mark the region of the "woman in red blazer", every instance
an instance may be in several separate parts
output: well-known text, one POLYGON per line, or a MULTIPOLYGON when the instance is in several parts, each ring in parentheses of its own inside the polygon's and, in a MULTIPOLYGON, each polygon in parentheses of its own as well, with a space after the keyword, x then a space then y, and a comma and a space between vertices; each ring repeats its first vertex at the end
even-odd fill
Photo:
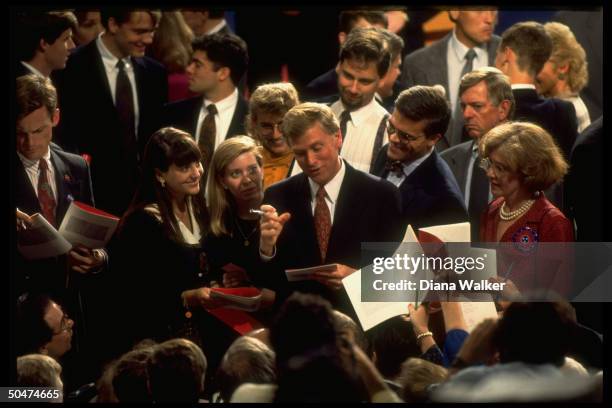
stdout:
POLYGON ((494 199, 481 218, 480 241, 500 243, 498 250, 498 276, 503 279, 511 279, 520 291, 540 289, 551 290, 567 296, 571 285, 572 258, 570 245, 558 244, 554 246, 540 243, 554 243, 573 242, 573 227, 563 213, 545 198, 543 191, 562 179, 567 172, 568 166, 560 150, 549 133, 538 126, 528 122, 509 122, 493 128, 480 140, 479 149, 482 160, 481 166, 487 173, 494 199))

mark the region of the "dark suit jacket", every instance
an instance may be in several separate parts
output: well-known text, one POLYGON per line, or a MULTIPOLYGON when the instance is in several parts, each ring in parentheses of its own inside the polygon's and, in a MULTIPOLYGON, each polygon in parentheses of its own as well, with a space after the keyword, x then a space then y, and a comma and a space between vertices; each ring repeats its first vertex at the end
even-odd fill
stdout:
MULTIPOLYGON (((59 78, 59 93, 62 117, 58 142, 64 149, 81 154, 86 153, 91 155, 91 167, 92 179, 98 207, 119 216, 124 212, 134 192, 138 179, 138 160, 135 154, 124 151, 120 120, 113 99, 101 58, 95 40, 91 43, 74 51, 59 78)), ((137 90, 139 115, 138 138, 138 149, 141 159, 146 144, 151 135, 159 128, 162 108, 167 99, 167 75, 163 66, 150 58, 132 58, 137 90)))
MULTIPOLYGON (((436 84, 440 84, 445 88, 447 100, 450 94, 449 90, 447 52, 448 43, 452 37, 452 32, 438 41, 430 45, 417 50, 406 56, 403 62, 402 68, 401 81, 404 89, 417 85, 424 85, 431 86, 436 84)), ((445 135, 445 139, 442 139, 436 146, 439 151, 449 148, 452 135, 462 132, 462 118, 453 118, 445 135), (458 124, 456 119, 460 119, 458 124)), ((493 65, 495 60, 497 48, 501 40, 499 36, 494 35, 487 45, 487 49, 489 64, 493 65)), ((459 136, 456 140, 460 140, 459 136)))
POLYGON ((534 89, 513 89, 513 93, 515 100, 515 109, 514 120, 519 121, 526 121, 534 123, 548 131, 563 151, 567 160, 570 155, 571 149, 577 137, 577 122, 575 110, 572 103, 562 100, 554 98, 541 98, 534 89))
MULTIPOLYGON (((90 205, 94 205, 89 169, 84 159, 79 156, 62 151, 59 147, 51 145, 51 159, 55 173, 55 182, 57 189, 56 221, 58 228, 61 223, 71 202, 76 200, 90 205)), ((63 257, 33 261, 27 261, 19 255, 16 262, 17 294, 27 290, 40 290, 55 296, 60 300, 64 300, 65 268, 65 258, 63 257)), ((42 211, 34 189, 28 177, 21 161, 15 154, 15 206, 24 212, 31 215, 42 211)))
MULTIPOLYGON (((399 188, 402 201, 402 213, 405 225, 411 224, 414 229, 429 226, 464 222, 468 220, 467 212, 465 208, 460 190, 452 173, 445 162, 439 156, 435 149, 432 154, 413 171, 402 183, 399 188)), ((385 145, 378 154, 372 173, 383 178, 387 176, 388 172, 385 168, 388 145, 385 145)))
MULTIPOLYGON (((203 100, 202 96, 197 97, 191 98, 167 104, 164 108, 163 121, 164 126, 172 126, 187 132, 196 139, 197 125, 199 114, 202 108, 203 100)), ((225 139, 238 135, 245 135, 245 118, 248 112, 248 102, 239 94, 236 108, 226 135, 225 139)))
MULTIPOLYGON (((403 232, 400 225, 399 192, 391 183, 357 170, 344 162, 346 170, 336 205, 331 233, 325 263, 341 263, 357 269, 370 263, 361 259, 361 242, 400 242, 403 232)), ((294 290, 316 293, 327 298, 342 311, 354 317, 355 315, 344 289, 333 292, 317 282, 306 281, 288 284, 284 273, 284 269, 308 267, 322 264, 318 243, 316 237, 309 182, 306 174, 302 173, 271 186, 266 190, 263 202, 274 206, 279 213, 290 212, 292 217, 285 225, 277 244, 277 251, 271 267, 277 278, 277 289, 280 294, 280 302, 294 290)))
POLYGON ((576 239, 583 242, 604 241, 604 209, 610 207, 605 204, 605 189, 609 187, 604 166, 603 156, 605 152, 603 133, 603 117, 600 117, 581 133, 572 151, 570 162, 570 171, 566 177, 565 186, 565 201, 569 217, 574 219, 576 226, 576 239))
MULTIPOLYGON (((452 147, 442 152, 439 156, 445 161, 452 172, 464 198, 466 194, 465 187, 467 179, 467 174, 472 153, 473 141, 468 141, 452 147)), ((479 227, 481 214, 488 206, 488 199, 475 208, 472 213, 469 213, 469 219, 471 226, 471 237, 474 242, 478 240, 480 231, 479 227)), ((486 193, 481 190, 484 196, 488 196, 489 186, 489 182, 484 185, 473 186, 478 189, 486 189, 486 193)))
POLYGON ((304 101, 319 101, 321 98, 338 93, 338 76, 334 68, 328 71, 309 82, 304 91, 304 101))

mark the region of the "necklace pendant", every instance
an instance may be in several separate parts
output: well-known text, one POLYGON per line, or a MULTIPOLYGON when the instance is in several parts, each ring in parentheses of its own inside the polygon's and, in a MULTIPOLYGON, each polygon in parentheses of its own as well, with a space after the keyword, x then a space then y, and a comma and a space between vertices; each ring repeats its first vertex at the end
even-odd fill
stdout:
POLYGON ((248 239, 245 239, 244 244, 245 247, 250 245, 250 243, 248 239))

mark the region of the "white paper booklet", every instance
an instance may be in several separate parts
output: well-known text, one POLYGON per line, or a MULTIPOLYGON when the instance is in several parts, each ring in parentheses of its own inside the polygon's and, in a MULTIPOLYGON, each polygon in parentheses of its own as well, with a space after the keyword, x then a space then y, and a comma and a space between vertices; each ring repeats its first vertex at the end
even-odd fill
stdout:
POLYGON ((80 244, 90 248, 101 248, 105 246, 113 234, 119 222, 119 218, 83 203, 72 201, 58 231, 39 213, 32 215, 32 225, 26 229, 18 232, 18 249, 27 260, 39 259, 61 255, 67 253, 75 244, 80 244))

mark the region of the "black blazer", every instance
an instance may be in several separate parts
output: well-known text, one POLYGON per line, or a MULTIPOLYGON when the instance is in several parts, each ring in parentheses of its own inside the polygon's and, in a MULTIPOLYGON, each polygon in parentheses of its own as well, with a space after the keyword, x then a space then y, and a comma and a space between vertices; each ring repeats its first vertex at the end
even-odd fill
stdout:
POLYGON ((333 95, 338 93, 338 76, 334 68, 328 71, 309 82, 305 88, 304 93, 304 100, 309 101, 318 101, 326 96, 333 95))
MULTIPOLYGON (((171 103, 166 104, 164 108, 163 121, 164 126, 172 126, 189 133, 196 140, 197 124, 199 114, 202 108, 203 100, 203 96, 199 96, 171 103)), ((245 135, 245 118, 248 112, 248 102, 239 94, 236 108, 226 135, 225 139, 238 135, 245 135)))
POLYGON ((570 156, 571 149, 577 137, 577 122, 575 110, 571 102, 566 101, 554 98, 541 98, 534 89, 512 89, 515 100, 515 109, 514 120, 519 121, 526 121, 534 123, 548 131, 563 151, 566 159, 570 156))
MULTIPOLYGON (((92 42, 76 50, 70 57, 66 67, 59 75, 59 94, 62 118, 59 127, 58 142, 64 149, 81 154, 86 153, 91 155, 91 168, 94 191, 100 208, 120 216, 127 207, 137 185, 139 160, 135 155, 124 151, 119 117, 115 107, 103 64, 95 42, 92 42)), ((146 144, 152 133, 159 129, 162 108, 167 99, 167 75, 162 65, 147 57, 132 58, 137 90, 139 115, 138 138, 138 151, 141 159, 146 144)))
MULTIPOLYGON (((369 263, 361 258, 361 242, 401 242, 403 231, 400 224, 399 191, 389 182, 357 170, 345 162, 346 171, 337 200, 332 228, 325 263, 341 263, 354 268, 361 268, 369 263)), ((277 252, 271 267, 276 275, 281 300, 294 290, 317 293, 327 298, 343 312, 356 316, 344 290, 332 292, 318 282, 307 281, 288 284, 283 271, 288 268, 297 268, 313 266, 322 264, 318 243, 316 237, 309 182, 306 174, 302 173, 271 186, 266 190, 263 202, 274 206, 279 213, 290 212, 292 217, 285 225, 277 244, 277 252)))
MULTIPOLYGON (((414 229, 429 226, 465 222, 468 218, 461 192, 453 175, 446 162, 439 157, 438 153, 434 150, 432 154, 415 169, 402 183, 399 188, 402 201, 402 213, 405 227, 410 223, 414 229)), ((373 168, 373 174, 385 178, 389 172, 384 168, 387 158, 388 143, 380 151, 373 168)))

